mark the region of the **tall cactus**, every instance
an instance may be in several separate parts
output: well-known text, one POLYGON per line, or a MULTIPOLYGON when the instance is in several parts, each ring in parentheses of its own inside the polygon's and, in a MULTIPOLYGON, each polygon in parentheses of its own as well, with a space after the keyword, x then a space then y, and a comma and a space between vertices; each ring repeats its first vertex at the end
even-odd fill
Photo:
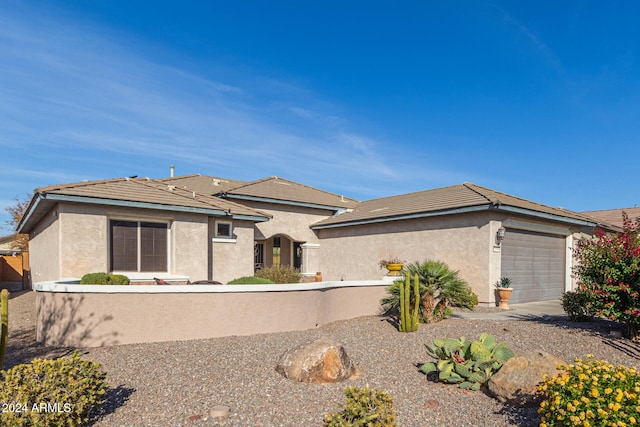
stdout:
POLYGON ((419 279, 417 274, 415 275, 413 288, 414 298, 414 305, 412 310, 411 305, 411 283, 409 274, 405 273, 405 284, 400 286, 400 323, 399 328, 400 332, 413 332, 418 330, 419 320, 420 295, 419 290, 419 279))
POLYGON ((9 294, 8 290, 4 289, 0 292, 1 308, 1 326, 0 349, 0 369, 2 369, 6 352, 6 348, 8 333, 8 306, 9 294))

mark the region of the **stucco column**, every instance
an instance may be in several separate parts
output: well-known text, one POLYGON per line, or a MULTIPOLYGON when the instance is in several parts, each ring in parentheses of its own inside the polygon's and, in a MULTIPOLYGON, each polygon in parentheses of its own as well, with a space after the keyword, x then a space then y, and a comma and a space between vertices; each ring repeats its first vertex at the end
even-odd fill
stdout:
POLYGON ((302 276, 315 276, 315 275, 319 268, 320 263, 318 250, 320 246, 319 244, 305 243, 300 246, 302 250, 302 254, 301 273, 302 276))

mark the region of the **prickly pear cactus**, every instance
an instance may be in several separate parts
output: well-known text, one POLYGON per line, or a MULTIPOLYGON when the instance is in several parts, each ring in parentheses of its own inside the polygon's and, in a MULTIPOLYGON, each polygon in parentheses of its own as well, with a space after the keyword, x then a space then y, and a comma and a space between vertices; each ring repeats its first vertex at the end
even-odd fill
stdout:
POLYGON ((505 342, 497 344, 494 337, 489 334, 483 333, 477 341, 469 341, 462 337, 458 339, 448 338, 434 340, 432 344, 425 346, 428 353, 433 357, 440 360, 436 362, 428 362, 422 365, 421 369, 426 375, 438 372, 438 380, 453 384, 458 384, 462 389, 478 390, 494 373, 498 371, 507 360, 515 356, 514 352, 508 348, 505 342))

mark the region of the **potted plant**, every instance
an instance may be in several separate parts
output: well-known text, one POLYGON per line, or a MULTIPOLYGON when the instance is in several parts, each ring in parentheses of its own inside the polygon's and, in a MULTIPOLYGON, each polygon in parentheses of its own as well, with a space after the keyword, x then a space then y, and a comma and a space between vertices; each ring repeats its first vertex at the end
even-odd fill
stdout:
POLYGON ((400 259, 397 257, 391 257, 380 260, 379 263, 380 268, 386 268, 388 271, 388 275, 393 276, 399 276, 402 269, 403 269, 405 261, 400 259))
POLYGON ((501 277, 496 283, 496 287, 500 302, 498 307, 502 309, 510 309, 508 302, 511 296, 513 289, 511 287, 512 279, 508 277, 501 277))

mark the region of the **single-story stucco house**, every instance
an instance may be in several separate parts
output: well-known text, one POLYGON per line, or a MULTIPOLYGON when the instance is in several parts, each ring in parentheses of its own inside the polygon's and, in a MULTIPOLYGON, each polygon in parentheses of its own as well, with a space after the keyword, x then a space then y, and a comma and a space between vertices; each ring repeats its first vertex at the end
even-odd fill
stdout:
POLYGON ((468 183, 361 202, 282 178, 272 177, 250 182, 199 175, 187 175, 160 179, 142 178, 121 178, 44 187, 36 190, 17 231, 29 234, 32 280, 38 282, 80 277, 89 272, 106 271, 125 274, 136 281, 159 277, 169 280, 215 280, 223 283, 242 276, 253 275, 256 269, 278 264, 298 267, 304 277, 310 278, 321 272, 324 281, 350 281, 378 279, 386 273, 377 266, 380 259, 397 256, 408 262, 436 259, 445 262, 470 284, 483 304, 495 303, 494 283, 502 277, 512 277, 515 288, 511 303, 559 299, 564 291, 573 288, 571 248, 575 239, 593 233, 595 228, 604 225, 584 214, 547 206, 468 183))

